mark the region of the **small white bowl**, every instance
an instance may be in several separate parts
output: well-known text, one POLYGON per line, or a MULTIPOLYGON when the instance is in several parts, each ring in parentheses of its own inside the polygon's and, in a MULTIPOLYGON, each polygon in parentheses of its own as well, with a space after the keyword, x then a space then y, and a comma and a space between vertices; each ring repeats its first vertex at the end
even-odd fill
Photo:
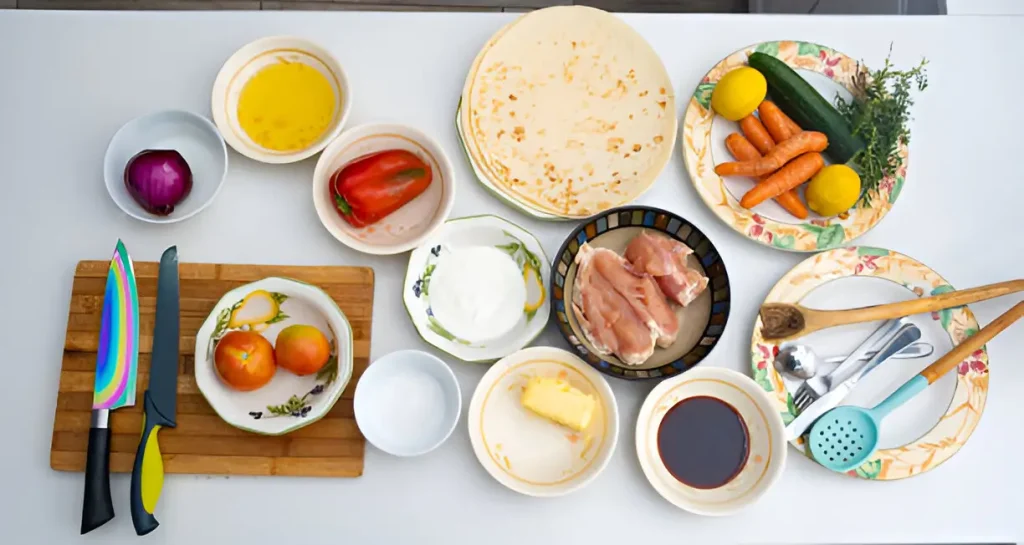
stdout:
POLYGON ((308 40, 286 36, 274 36, 260 39, 243 46, 226 61, 218 74, 213 87, 211 107, 214 121, 229 145, 238 152, 256 161, 273 164, 293 163, 308 158, 320 151, 341 132, 351 110, 352 96, 347 77, 340 64, 327 50, 308 40), (305 64, 321 72, 332 86, 336 100, 334 117, 322 137, 304 149, 286 152, 267 149, 254 142, 238 124, 238 101, 241 91, 252 77, 263 68, 282 59, 305 64))
POLYGON ((230 290, 219 300, 197 333, 195 344, 195 379, 199 390, 216 413, 228 424, 253 433, 265 435, 284 435, 324 418, 342 395, 350 380, 353 370, 353 333, 347 318, 330 296, 317 286, 287 278, 270 277, 230 290), (214 362, 215 346, 222 336, 231 331, 256 331, 274 345, 280 330, 295 324, 312 325, 325 334, 331 344, 331 357, 320 371, 311 375, 299 376, 279 367, 268 384, 256 390, 244 392, 230 388, 218 376, 214 362))
POLYGON ((354 415, 359 428, 369 442, 379 449, 392 455, 405 457, 422 455, 440 446, 451 434, 458 422, 461 410, 461 393, 457 379, 446 363, 434 356, 417 350, 405 350, 391 353, 373 362, 357 383, 354 401, 354 415))
POLYGON ((187 111, 168 110, 157 112, 136 118, 123 125, 111 139, 104 157, 104 179, 107 190, 117 206, 127 214, 142 221, 153 223, 175 223, 196 215, 213 201, 221 189, 227 172, 228 162, 227 148, 217 129, 208 119, 187 111), (124 173, 129 160, 140 152, 147 149, 156 150, 176 150, 187 162, 192 173, 193 186, 189 195, 177 205, 171 215, 161 216, 148 212, 132 198, 125 186, 124 173))
POLYGON ((641 407, 636 427, 636 449, 642 470, 656 491, 672 504, 691 513, 712 516, 720 516, 732 514, 757 501, 779 478, 784 468, 787 452, 783 421, 766 392, 755 381, 740 373, 725 368, 699 367, 690 370, 677 377, 663 381, 651 391, 641 407), (749 450, 746 461, 739 473, 724 485, 711 489, 700 489, 689 486, 672 476, 664 464, 658 449, 658 434, 661 423, 669 410, 682 400, 696 396, 706 396, 716 398, 732 406, 743 421, 747 429, 749 450))
POLYGON ((416 128, 395 124, 366 124, 346 130, 324 150, 316 165, 313 181, 313 198, 314 206, 323 225, 338 241, 360 252, 377 255, 388 255, 406 252, 419 246, 447 220, 454 202, 455 191, 454 172, 451 162, 437 142, 416 128), (347 223, 335 209, 330 190, 330 179, 335 172, 357 159, 374 153, 394 149, 407 150, 417 155, 431 167, 433 177, 430 186, 421 194, 392 214, 372 225, 357 229, 347 223))

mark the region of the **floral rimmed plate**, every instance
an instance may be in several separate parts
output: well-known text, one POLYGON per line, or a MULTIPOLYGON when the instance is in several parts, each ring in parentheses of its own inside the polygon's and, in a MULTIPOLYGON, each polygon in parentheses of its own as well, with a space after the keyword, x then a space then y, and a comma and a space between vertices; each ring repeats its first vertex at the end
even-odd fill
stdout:
POLYGON ((646 398, 640 410, 636 427, 636 448, 639 461, 644 474, 658 493, 675 506, 702 515, 719 516, 731 514, 755 502, 777 481, 783 470, 786 458, 785 430, 780 418, 774 413, 770 397, 752 380, 739 372, 721 368, 703 367, 658 384, 646 398), (704 489, 692 487, 675 478, 666 466, 659 449, 659 430, 668 411, 685 399, 705 396, 723 401, 732 407, 742 420, 747 433, 748 452, 741 470, 725 484, 716 488, 704 489))
POLYGON ((563 336, 581 357, 599 371, 619 378, 632 379, 660 379, 686 371, 701 362, 719 342, 728 320, 731 297, 729 278, 723 261, 716 247, 698 228, 683 218, 665 210, 643 206, 628 206, 610 210, 592 218, 572 231, 556 254, 551 285, 553 318, 563 336), (676 309, 680 320, 680 330, 675 342, 667 348, 658 347, 648 360, 638 365, 626 365, 613 355, 603 356, 597 353, 580 328, 572 302, 577 269, 575 259, 581 245, 585 243, 595 247, 612 249, 621 255, 629 241, 643 230, 655 231, 684 243, 694 251, 688 258, 689 266, 700 270, 709 280, 707 288, 685 308, 676 309))
POLYGON ((700 196, 716 215, 728 225, 745 236, 768 246, 789 251, 810 252, 840 247, 874 227, 888 212, 899 195, 906 176, 908 149, 904 144, 898 151, 904 162, 895 176, 883 179, 876 188, 863 195, 861 202, 849 211, 832 218, 823 218, 813 213, 804 221, 790 215, 772 201, 765 202, 751 210, 742 207, 737 200, 753 184, 747 179, 736 177, 723 178, 713 171, 717 163, 734 160, 725 148, 724 139, 730 132, 739 132, 738 125, 715 115, 710 106, 711 95, 719 79, 729 71, 746 64, 748 55, 755 51, 773 55, 793 67, 827 99, 832 100, 836 93, 852 93, 854 77, 868 69, 850 57, 827 47, 811 43, 792 41, 774 41, 753 45, 733 53, 713 67, 701 81, 690 100, 681 129, 684 160, 691 180, 700 196))
POLYGON ((491 476, 510 489, 531 496, 559 496, 577 490, 597 477, 608 463, 616 447, 619 428, 617 404, 606 380, 576 356, 564 350, 550 347, 530 347, 509 355, 493 365, 481 379, 473 395, 468 412, 469 435, 477 458, 491 476), (588 428, 582 432, 576 432, 548 420, 524 408, 520 402, 522 392, 529 380, 537 376, 563 379, 579 390, 596 398, 596 409, 588 428))
POLYGON ((310 424, 323 417, 340 398, 351 377, 353 369, 353 334, 348 320, 332 298, 318 287, 291 279, 271 277, 231 290, 220 299, 197 333, 195 353, 195 371, 197 386, 208 402, 221 418, 233 426, 255 433, 267 435, 282 435, 310 424), (246 392, 234 390, 221 381, 214 367, 213 354, 217 342, 226 332, 238 330, 259 332, 273 345, 281 329, 296 324, 312 325, 324 333, 331 345, 331 356, 326 365, 316 374, 301 377, 279 367, 269 383, 257 390, 246 392))
MULTIPOLYGON (((975 352, 956 369, 887 417, 882 432, 882 447, 896 439, 893 448, 881 448, 861 466, 847 474, 865 479, 892 480, 914 476, 933 469, 954 455, 966 442, 978 424, 986 402, 989 382, 987 350, 983 348, 975 352)), ((953 291, 948 282, 927 266, 907 256, 890 250, 862 246, 836 249, 818 254, 802 262, 780 279, 767 296, 766 302, 806 303, 810 308, 861 306, 953 291), (847 299, 837 304, 828 305, 845 295, 847 299)), ((751 350, 753 378, 771 395, 775 407, 787 424, 797 415, 790 392, 794 385, 775 371, 772 363, 780 344, 763 339, 760 332, 762 324, 759 317, 755 322, 751 350)), ((933 360, 978 331, 978 324, 972 312, 965 306, 913 318, 926 339, 936 345, 933 360)), ((871 407, 928 364, 929 359, 895 360, 884 363, 863 378, 844 403, 871 407)), ((845 353, 877 327, 876 323, 824 331, 800 338, 798 342, 810 344, 821 354, 830 346, 819 346, 823 338, 832 346, 846 340, 845 353)), ((793 447, 810 457, 805 441, 803 436, 792 442, 793 447)))
POLYGON ((550 310, 550 303, 546 288, 551 272, 549 262, 540 243, 530 232, 497 216, 481 215, 449 220, 420 247, 411 253, 403 290, 403 302, 420 336, 430 344, 464 361, 489 363, 506 356, 526 346, 538 336, 548 321, 550 310), (430 278, 438 262, 446 251, 459 246, 491 246, 509 255, 521 270, 527 290, 527 297, 521 318, 512 329, 500 337, 483 343, 471 343, 452 334, 434 316, 430 306, 430 278))

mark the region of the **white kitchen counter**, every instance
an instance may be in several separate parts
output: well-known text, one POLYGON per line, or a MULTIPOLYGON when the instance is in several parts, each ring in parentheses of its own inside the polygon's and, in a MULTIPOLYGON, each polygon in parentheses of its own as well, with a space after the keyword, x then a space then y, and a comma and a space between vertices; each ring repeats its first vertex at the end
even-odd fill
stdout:
MULTIPOLYGON (((471 60, 488 37, 515 14, 79 12, 0 12, 0 344, 3 349, 0 421, 0 543, 136 543, 128 508, 128 475, 113 476, 116 519, 85 537, 79 537, 83 476, 49 469, 48 454, 72 276, 79 259, 107 259, 116 238, 122 237, 136 260, 157 260, 164 247, 177 243, 181 261, 372 266, 376 272, 372 358, 404 348, 426 349, 401 307, 400 287, 408 258, 359 255, 336 242, 319 223, 311 203, 310 182, 315 159, 288 166, 260 165, 232 152, 229 177, 217 201, 199 216, 172 226, 146 225, 119 212, 104 190, 101 167, 105 146, 118 127, 135 116, 163 108, 183 108, 209 115, 211 85, 223 60, 247 41, 272 34, 295 34, 319 42, 336 54, 352 81, 354 101, 350 124, 393 119, 435 134, 452 158, 459 178, 453 217, 484 213, 504 214, 536 233, 552 256, 571 224, 535 222, 503 205, 475 182, 457 144, 453 113, 471 60)), ((1024 323, 989 344, 993 377, 986 413, 970 442, 953 459, 925 475, 897 482, 868 482, 831 473, 793 452, 781 480, 758 504, 729 519, 702 518, 679 510, 662 499, 645 480, 635 457, 633 430, 640 402, 655 384, 610 380, 620 407, 622 431, 613 461, 596 481, 571 496, 539 500, 508 491, 487 475, 473 455, 463 418, 453 436, 437 451, 417 459, 395 459, 368 446, 364 477, 353 479, 168 475, 157 513, 162 526, 144 542, 175 544, 424 544, 920 542, 1024 540, 1022 453, 1024 449, 1024 323)), ((930 265, 959 288, 1024 276, 1024 178, 1021 174, 1024 17, 893 17, 625 15, 661 55, 674 81, 680 115, 696 83, 716 61, 747 44, 776 38, 822 42, 878 67, 894 41, 893 60, 905 68, 928 56, 930 85, 915 105, 909 177, 890 216, 858 242, 903 251, 930 265)), ((731 277, 733 306, 724 338, 705 364, 749 370, 749 338, 757 307, 776 280, 805 256, 767 249, 739 236, 712 215, 689 184, 679 152, 641 203, 669 208, 698 225, 718 245, 731 277)), ((486 367, 448 359, 462 384, 465 406, 486 367)), ((983 324, 1008 309, 1020 296, 971 306, 983 324)), ((538 343, 566 347, 551 324, 538 343)))

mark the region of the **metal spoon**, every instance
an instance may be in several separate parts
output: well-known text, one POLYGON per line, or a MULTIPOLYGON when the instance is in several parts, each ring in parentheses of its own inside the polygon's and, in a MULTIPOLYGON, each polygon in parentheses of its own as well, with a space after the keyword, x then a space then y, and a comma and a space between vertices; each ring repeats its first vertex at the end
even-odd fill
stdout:
MULTIPOLYGON (((847 356, 834 356, 826 358, 820 358, 810 346, 801 344, 791 344, 780 349, 779 353, 775 358, 773 364, 777 371, 791 376, 795 378, 806 380, 814 376, 822 364, 836 364, 845 360, 847 356)), ((927 342, 919 341, 908 346, 890 358, 897 359, 911 359, 929 356, 934 352, 934 346, 927 342)), ((864 356, 863 360, 871 358, 878 351, 869 351, 864 356)))

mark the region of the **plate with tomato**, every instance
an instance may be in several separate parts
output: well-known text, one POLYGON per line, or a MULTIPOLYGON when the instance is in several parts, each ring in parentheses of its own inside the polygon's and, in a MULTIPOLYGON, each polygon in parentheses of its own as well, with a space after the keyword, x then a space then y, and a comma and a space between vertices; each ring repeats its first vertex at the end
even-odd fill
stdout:
POLYGON ((195 346, 195 374, 198 389, 221 418, 231 425, 250 432, 267 435, 282 435, 308 425, 326 415, 341 396, 351 377, 353 369, 353 333, 347 318, 330 296, 318 287, 291 279, 271 277, 230 290, 218 302, 198 331, 195 346))

